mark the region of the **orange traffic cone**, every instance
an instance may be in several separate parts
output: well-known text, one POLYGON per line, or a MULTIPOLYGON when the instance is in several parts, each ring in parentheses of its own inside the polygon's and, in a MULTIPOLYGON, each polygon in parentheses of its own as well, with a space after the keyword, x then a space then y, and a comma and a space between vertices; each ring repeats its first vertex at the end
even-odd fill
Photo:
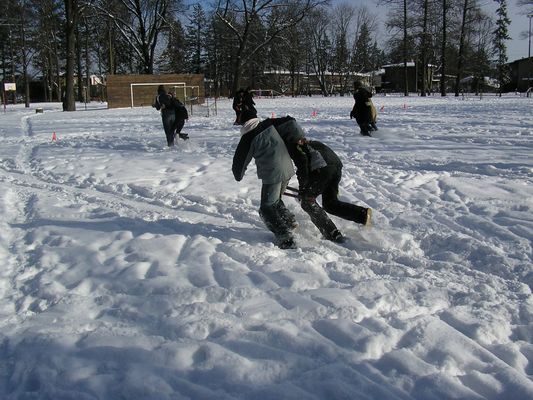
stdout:
POLYGON ((54 132, 53 131, 52 140, 52 141, 56 141, 57 139, 56 133, 54 132))

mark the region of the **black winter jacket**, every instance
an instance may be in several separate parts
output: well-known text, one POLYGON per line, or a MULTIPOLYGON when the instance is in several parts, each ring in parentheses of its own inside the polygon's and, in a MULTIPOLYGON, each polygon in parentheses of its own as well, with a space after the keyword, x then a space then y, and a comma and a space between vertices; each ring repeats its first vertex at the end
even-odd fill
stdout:
POLYGON ((361 87, 355 91, 353 96, 355 101, 353 108, 350 114, 350 118, 355 118, 358 124, 368 124, 372 122, 372 114, 371 107, 369 102, 373 94, 365 88, 361 87))
POLYGON ((338 170, 342 169, 342 162, 333 150, 323 143, 316 141, 309 141, 301 145, 297 145, 296 148, 297 153, 294 154, 293 159, 297 169, 296 173, 301 191, 305 191, 311 179, 312 174, 315 174, 323 168, 338 170))

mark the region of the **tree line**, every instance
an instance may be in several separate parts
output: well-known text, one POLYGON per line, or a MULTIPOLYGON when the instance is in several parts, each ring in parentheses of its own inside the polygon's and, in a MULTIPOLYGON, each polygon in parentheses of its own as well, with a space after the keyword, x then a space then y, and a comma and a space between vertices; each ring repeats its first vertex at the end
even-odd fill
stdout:
MULTIPOLYGON (((333 73, 341 78, 341 91, 349 91, 348 83, 354 74, 374 71, 386 63, 405 63, 415 61, 421 65, 433 65, 442 78, 441 95, 447 95, 446 77, 455 76, 455 95, 459 93, 459 83, 463 76, 496 76, 503 85, 507 79, 505 67, 507 61, 505 42, 508 38, 507 0, 494 0, 499 8, 495 15, 489 15, 482 9, 481 0, 379 0, 388 14, 384 16, 351 1, 333 3, 329 0, 215 0, 186 6, 182 0, 3 0, 0 10, 1 62, 4 82, 14 81, 23 86, 27 107, 29 103, 29 81, 39 76, 44 85, 46 101, 63 101, 67 110, 75 110, 75 100, 81 100, 91 74, 102 76, 113 74, 202 73, 213 88, 214 95, 231 95, 242 85, 255 86, 269 84, 272 89, 293 94, 305 93, 300 78, 302 74, 311 74, 317 77, 323 95, 330 95, 333 89, 328 84, 327 74, 333 73), (290 77, 289 83, 264 82, 264 72, 268 70, 286 70, 290 77), (387 40, 378 40, 385 32, 387 40)), ((429 82, 423 67, 420 92, 427 94, 429 82)))

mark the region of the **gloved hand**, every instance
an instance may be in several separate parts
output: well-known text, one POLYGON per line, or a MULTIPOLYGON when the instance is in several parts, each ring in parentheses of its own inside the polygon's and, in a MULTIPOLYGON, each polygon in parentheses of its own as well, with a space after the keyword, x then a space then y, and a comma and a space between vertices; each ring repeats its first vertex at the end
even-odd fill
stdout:
POLYGON ((307 183, 301 184, 299 186, 299 195, 298 199, 301 203, 302 201, 309 202, 313 203, 316 199, 316 197, 311 190, 311 188, 308 181, 307 183))

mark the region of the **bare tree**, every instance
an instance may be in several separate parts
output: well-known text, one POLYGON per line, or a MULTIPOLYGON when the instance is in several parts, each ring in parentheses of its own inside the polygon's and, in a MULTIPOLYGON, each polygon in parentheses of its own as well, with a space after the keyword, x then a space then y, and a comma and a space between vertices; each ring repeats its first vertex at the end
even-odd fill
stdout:
POLYGON ((455 86, 455 97, 459 96, 461 79, 463 78, 464 70, 466 63, 466 53, 469 46, 467 42, 469 32, 476 24, 476 20, 479 14, 475 11, 479 11, 479 7, 476 0, 463 0, 459 44, 457 60, 457 66, 455 86))
POLYGON ((483 91, 483 84, 484 78, 491 69, 491 53, 493 40, 492 36, 493 30, 493 22, 491 18, 477 10, 477 15, 475 19, 475 29, 472 30, 472 43, 473 53, 470 58, 470 62, 473 76, 473 87, 476 95, 479 94, 483 91))
POLYGON ((238 90, 243 66, 247 63, 262 49, 282 33, 299 23, 309 12, 321 4, 327 3, 329 0, 218 0, 216 8, 216 15, 227 27, 233 34, 238 44, 233 61, 233 75, 232 94, 238 90), (264 24, 275 28, 264 31, 264 37, 255 38, 253 45, 249 46, 252 41, 252 27, 260 21, 264 24), (237 21, 233 18, 237 14, 237 21), (268 24, 267 19, 271 20, 268 24))
POLYGON ((521 14, 529 18, 529 29, 525 30, 520 33, 520 38, 523 39, 529 40, 528 49, 528 57, 532 56, 531 55, 531 19, 533 16, 533 0, 516 0, 516 4, 521 10, 520 14, 521 14))
POLYGON ((332 14, 332 28, 334 31, 334 55, 333 72, 337 74, 340 78, 340 89, 341 95, 347 91, 347 84, 350 72, 351 55, 350 52, 350 28, 352 27, 356 13, 356 9, 353 5, 345 3, 341 3, 334 8, 332 14))
POLYGON ((381 0, 382 4, 386 4, 392 6, 390 17, 387 23, 388 30, 401 28, 402 34, 402 59, 404 66, 404 72, 403 76, 404 84, 404 96, 409 96, 408 77, 408 70, 407 64, 409 59, 410 39, 409 33, 410 27, 410 21, 408 17, 408 0, 381 0))
POLYGON ((328 34, 330 18, 326 10, 315 10, 311 12, 306 20, 306 35, 309 41, 308 49, 309 51, 309 57, 308 62, 318 81, 321 91, 324 96, 328 96, 330 92, 329 86, 327 80, 327 72, 332 58, 331 53, 331 43, 328 34))
POLYGON ((96 0, 93 6, 101 13, 111 20, 121 36, 126 40, 138 63, 138 68, 140 72, 147 74, 152 74, 154 70, 154 64, 157 47, 162 31, 169 27, 169 14, 176 12, 181 4, 181 0, 117 0, 118 4, 128 12, 124 13, 108 8, 106 0, 96 0))

